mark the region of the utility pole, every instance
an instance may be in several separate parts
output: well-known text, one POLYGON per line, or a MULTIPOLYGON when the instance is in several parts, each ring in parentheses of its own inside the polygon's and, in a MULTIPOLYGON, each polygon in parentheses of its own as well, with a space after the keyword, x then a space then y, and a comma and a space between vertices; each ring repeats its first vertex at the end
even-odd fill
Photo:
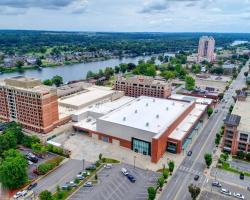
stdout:
POLYGON ((83 158, 82 162, 83 160, 83 172, 85 169, 85 165, 84 167, 85 161, 83 158))

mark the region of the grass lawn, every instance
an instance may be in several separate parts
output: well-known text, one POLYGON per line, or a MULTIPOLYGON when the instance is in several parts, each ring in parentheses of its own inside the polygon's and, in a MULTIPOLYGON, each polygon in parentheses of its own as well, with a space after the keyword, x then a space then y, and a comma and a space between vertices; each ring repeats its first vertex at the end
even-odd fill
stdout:
POLYGON ((239 170, 231 167, 229 163, 224 162, 221 166, 220 168, 219 166, 219 168, 230 172, 239 174, 242 173, 245 175, 250 177, 250 173, 242 171, 239 170))

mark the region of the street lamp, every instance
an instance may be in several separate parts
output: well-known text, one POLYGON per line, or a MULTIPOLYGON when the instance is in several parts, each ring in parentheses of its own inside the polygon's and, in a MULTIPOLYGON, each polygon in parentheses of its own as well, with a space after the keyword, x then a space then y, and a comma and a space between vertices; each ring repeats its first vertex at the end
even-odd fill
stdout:
POLYGON ((83 172, 85 170, 84 163, 85 165, 85 160, 83 158, 82 162, 83 160, 83 172))
POLYGON ((136 156, 134 156, 134 170, 135 168, 135 164, 136 156))

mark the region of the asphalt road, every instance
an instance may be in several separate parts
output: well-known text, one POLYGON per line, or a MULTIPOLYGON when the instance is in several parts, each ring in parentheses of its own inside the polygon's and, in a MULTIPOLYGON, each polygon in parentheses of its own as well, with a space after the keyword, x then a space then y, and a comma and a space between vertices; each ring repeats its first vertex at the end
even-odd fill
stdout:
POLYGON ((192 156, 184 158, 181 164, 175 172, 162 194, 160 198, 162 200, 189 200, 191 199, 190 195, 188 191, 188 185, 193 183, 201 187, 209 180, 203 175, 205 167, 204 158, 204 154, 208 152, 212 153, 213 149, 215 148, 214 139, 216 134, 220 129, 223 124, 223 120, 226 116, 228 112, 228 109, 233 102, 232 96, 235 95, 235 90, 243 87, 245 81, 244 72, 248 66, 248 62, 239 74, 236 80, 233 81, 228 91, 225 93, 224 98, 227 103, 221 102, 217 107, 218 113, 214 113, 210 118, 198 137, 192 148, 193 153, 192 156), (200 175, 200 179, 198 181, 194 181, 194 175, 196 174, 200 175))

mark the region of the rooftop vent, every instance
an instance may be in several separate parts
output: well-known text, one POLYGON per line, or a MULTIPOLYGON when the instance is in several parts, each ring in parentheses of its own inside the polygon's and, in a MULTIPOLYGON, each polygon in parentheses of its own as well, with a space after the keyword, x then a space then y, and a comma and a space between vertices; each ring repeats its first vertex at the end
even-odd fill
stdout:
POLYGON ((135 113, 138 113, 138 110, 136 108, 135 113))
POLYGON ((167 112, 169 109, 167 106, 166 108, 167 112))
POLYGON ((126 121, 126 117, 123 117, 123 121, 126 121))
POLYGON ((159 118, 159 114, 158 115, 157 113, 156 118, 159 118))
POLYGON ((153 99, 153 102, 155 102, 155 99, 153 99))
POLYGON ((149 122, 147 122, 146 124, 147 128, 149 126, 149 122))
POLYGON ((147 108, 148 107, 148 103, 146 103, 147 108))
POLYGON ((173 102, 172 105, 175 105, 175 102, 173 102))

